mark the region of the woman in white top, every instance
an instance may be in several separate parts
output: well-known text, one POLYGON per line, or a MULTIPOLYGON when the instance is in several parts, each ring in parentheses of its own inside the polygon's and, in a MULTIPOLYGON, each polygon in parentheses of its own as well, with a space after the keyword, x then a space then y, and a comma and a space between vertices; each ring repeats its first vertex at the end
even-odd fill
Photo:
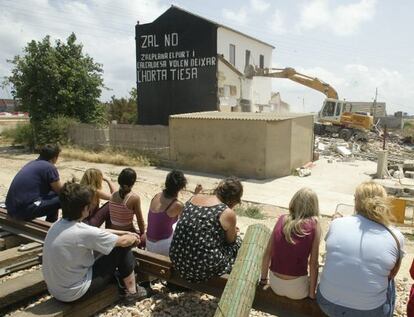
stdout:
POLYGON ((329 316, 373 316, 378 317, 392 316, 395 302, 395 289, 392 276, 396 271, 397 263, 402 254, 404 239, 401 233, 396 228, 389 228, 390 222, 390 211, 385 190, 382 186, 373 182, 365 182, 356 187, 355 198, 355 215, 336 219, 332 221, 326 239, 326 260, 317 293, 317 301, 322 310, 329 316))

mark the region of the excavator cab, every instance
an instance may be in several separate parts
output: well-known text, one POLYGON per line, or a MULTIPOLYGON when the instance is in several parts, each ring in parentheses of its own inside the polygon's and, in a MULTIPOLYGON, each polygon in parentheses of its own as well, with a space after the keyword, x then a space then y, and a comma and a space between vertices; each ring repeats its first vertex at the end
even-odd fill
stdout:
POLYGON ((327 98, 324 102, 324 103, 320 112, 319 113, 319 119, 320 121, 331 122, 339 122, 343 111, 343 102, 342 102, 338 100, 327 98))

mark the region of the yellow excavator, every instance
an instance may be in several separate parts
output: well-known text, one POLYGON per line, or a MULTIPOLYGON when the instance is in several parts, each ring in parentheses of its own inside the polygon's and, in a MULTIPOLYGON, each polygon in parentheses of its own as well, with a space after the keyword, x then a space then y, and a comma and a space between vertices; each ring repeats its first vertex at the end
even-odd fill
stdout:
POLYGON ((260 68, 250 65, 246 68, 245 75, 246 78, 252 78, 256 76, 276 78, 286 78, 316 90, 325 94, 326 98, 321 109, 318 114, 318 121, 314 126, 314 132, 318 135, 330 135, 337 134, 346 141, 353 137, 359 140, 367 139, 366 133, 373 128, 373 117, 369 113, 356 111, 352 109, 353 105, 349 102, 339 100, 337 91, 332 86, 316 77, 312 77, 299 73, 294 68, 260 68))

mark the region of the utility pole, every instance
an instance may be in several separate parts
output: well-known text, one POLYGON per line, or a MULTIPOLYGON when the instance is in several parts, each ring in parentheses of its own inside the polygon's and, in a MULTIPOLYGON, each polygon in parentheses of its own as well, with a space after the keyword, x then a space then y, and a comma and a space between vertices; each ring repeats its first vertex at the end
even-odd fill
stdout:
POLYGON ((378 89, 376 86, 375 95, 375 96, 373 104, 373 117, 376 117, 376 113, 377 111, 376 112, 377 99, 378 93, 378 89))

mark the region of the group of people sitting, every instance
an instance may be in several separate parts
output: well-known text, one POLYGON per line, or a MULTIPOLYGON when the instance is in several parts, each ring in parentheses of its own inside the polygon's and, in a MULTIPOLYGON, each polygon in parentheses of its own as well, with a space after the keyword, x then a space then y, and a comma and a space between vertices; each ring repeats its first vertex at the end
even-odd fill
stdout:
POLYGON ((395 292, 394 277, 397 273, 403 256, 404 236, 395 228, 390 226, 391 216, 386 191, 381 185, 373 182, 365 182, 357 186, 355 193, 355 215, 343 217, 339 214, 335 214, 325 237, 326 247, 325 261, 318 285, 319 249, 321 233, 317 195, 310 189, 304 188, 295 193, 289 205, 289 214, 279 217, 267 246, 263 261, 261 283, 265 284, 269 281, 270 286, 276 294, 286 296, 293 299, 311 298, 316 299, 322 311, 329 316, 392 316, 395 303, 395 292))
MULTIPOLYGON (((168 256, 179 274, 189 282, 204 282, 213 277, 230 273, 241 244, 234 207, 241 202, 243 187, 238 178, 230 177, 222 180, 212 193, 203 193, 199 184, 194 191, 194 195, 184 204, 178 200, 179 194, 188 184, 183 172, 172 170, 166 177, 164 189, 152 198, 146 221, 143 217, 139 195, 132 191, 137 177, 134 169, 124 168, 118 176, 119 189, 97 169, 87 169, 80 183, 68 182, 62 185, 55 165, 60 151, 57 146, 49 145, 41 149, 39 158, 25 165, 12 181, 6 200, 7 211, 12 217, 25 220, 46 216, 47 221, 56 222, 51 226, 44 243, 42 270, 50 293, 61 301, 70 302, 96 291, 115 277, 126 299, 135 300, 146 296, 146 290, 136 283, 135 274, 136 262, 130 248, 135 246, 168 256), (103 190, 103 182, 108 183, 109 193, 103 190), (62 209, 62 218, 58 220, 58 209, 62 209), (134 226, 134 216, 139 227, 134 226), (101 206, 101 200, 109 201, 101 206)), ((394 276, 398 271, 403 253, 404 240, 402 234, 390 225, 391 217, 386 193, 383 187, 373 182, 364 182, 357 187, 355 193, 355 215, 349 216, 335 215, 325 236, 326 246, 325 262, 318 285, 319 261, 319 248, 322 232, 320 223, 318 198, 314 191, 304 187, 294 194, 289 205, 289 213, 279 217, 266 247, 262 263, 260 284, 269 285, 276 294, 294 299, 313 298, 328 316, 392 316, 395 302, 394 276)))

